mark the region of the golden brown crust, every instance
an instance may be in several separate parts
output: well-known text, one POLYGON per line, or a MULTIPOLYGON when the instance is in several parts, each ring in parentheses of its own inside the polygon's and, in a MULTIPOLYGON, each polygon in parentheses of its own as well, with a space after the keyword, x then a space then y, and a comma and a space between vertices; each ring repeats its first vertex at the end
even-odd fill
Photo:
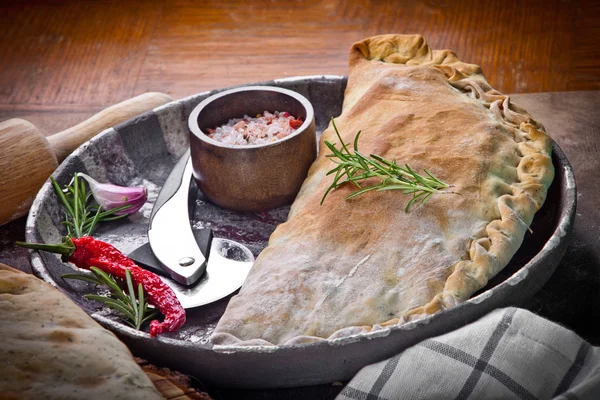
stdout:
MULTIPOLYGON (((361 151, 408 163, 415 169, 427 168, 444 181, 455 184, 460 195, 436 195, 424 206, 403 214, 407 198, 398 193, 374 191, 346 202, 343 198, 354 190, 343 186, 329 195, 324 206, 319 206, 320 199, 332 179, 324 175, 332 166, 322 141, 320 155, 311 168, 285 224, 280 225, 270 238, 269 246, 259 257, 239 295, 232 299, 213 336, 213 343, 225 345, 253 345, 286 344, 316 341, 380 329, 449 308, 467 299, 508 263, 520 245, 536 210, 542 205, 554 173, 550 156, 551 144, 542 127, 523 110, 513 105, 508 97, 492 89, 485 80, 478 66, 461 62, 452 51, 432 51, 420 35, 384 35, 366 39, 353 45, 350 56, 350 73, 341 116, 335 120, 345 142, 350 142, 358 130, 362 131, 360 145, 361 151)), ((321 139, 338 142, 330 126, 321 139)))
POLYGON ((14 269, 0 263, 0 361, 0 398, 29 399, 158 399, 162 398, 150 380, 136 364, 126 346, 116 338, 114 334, 98 325, 79 307, 56 289, 33 276, 14 269))

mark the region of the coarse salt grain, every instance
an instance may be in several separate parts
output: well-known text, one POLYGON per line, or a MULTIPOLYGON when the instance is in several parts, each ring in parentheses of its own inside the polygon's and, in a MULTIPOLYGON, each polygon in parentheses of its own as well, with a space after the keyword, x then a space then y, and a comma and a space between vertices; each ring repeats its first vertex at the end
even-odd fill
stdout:
POLYGON ((303 122, 300 118, 296 118, 287 112, 280 112, 276 111, 272 113, 265 111, 253 118, 245 114, 243 118, 231 119, 225 124, 215 129, 208 129, 208 136, 214 140, 227 144, 236 145, 267 144, 283 138, 294 132, 301 126, 303 122))

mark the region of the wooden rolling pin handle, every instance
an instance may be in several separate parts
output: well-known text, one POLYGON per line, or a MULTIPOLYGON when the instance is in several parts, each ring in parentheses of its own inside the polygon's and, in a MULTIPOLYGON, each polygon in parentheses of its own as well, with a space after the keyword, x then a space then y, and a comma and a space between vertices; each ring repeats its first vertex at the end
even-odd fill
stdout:
POLYGON ((174 100, 166 94, 155 92, 148 92, 117 104, 109 107, 81 123, 64 131, 55 134, 46 138, 54 152, 59 163, 61 162, 79 146, 102 131, 131 118, 145 112, 174 100))
POLYGON ((9 222, 26 214, 40 188, 52 173, 67 156, 80 145, 102 131, 131 118, 160 106, 172 100, 170 96, 160 93, 146 93, 105 109, 89 119, 69 129, 46 138, 33 124, 21 119, 12 119, 0 123, 0 187, 0 225, 9 222))

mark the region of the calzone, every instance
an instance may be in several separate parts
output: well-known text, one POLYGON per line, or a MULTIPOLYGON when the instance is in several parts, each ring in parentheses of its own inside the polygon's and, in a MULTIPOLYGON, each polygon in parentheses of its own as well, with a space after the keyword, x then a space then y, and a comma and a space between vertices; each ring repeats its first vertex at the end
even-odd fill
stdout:
POLYGON ((321 206, 319 202, 334 178, 325 174, 336 165, 326 155, 331 153, 322 140, 340 144, 331 126, 323 133, 319 154, 291 208, 287 222, 279 225, 270 238, 268 247, 260 254, 239 294, 232 298, 212 337, 215 345, 281 345, 319 341, 367 332, 399 324, 453 307, 466 300, 505 267, 521 244, 535 213, 542 205, 554 176, 551 154, 551 141, 540 124, 487 83, 479 66, 461 62, 452 51, 431 49, 420 35, 384 35, 368 38, 354 44, 350 53, 348 82, 341 115, 335 121, 345 143, 351 143, 360 129, 359 148, 363 154, 374 154, 409 165, 416 171, 428 170, 458 193, 435 194, 424 204, 414 204, 408 212, 403 211, 410 197, 397 190, 365 193, 349 200, 344 199, 357 188, 349 183, 331 192, 321 206))

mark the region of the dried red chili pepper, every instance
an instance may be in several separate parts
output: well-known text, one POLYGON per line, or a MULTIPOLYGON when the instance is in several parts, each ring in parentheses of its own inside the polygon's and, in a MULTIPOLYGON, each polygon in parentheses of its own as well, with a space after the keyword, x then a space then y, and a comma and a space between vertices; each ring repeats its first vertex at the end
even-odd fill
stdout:
POLYGON ((54 245, 17 242, 19 246, 58 253, 62 255, 62 260, 71 262, 80 268, 87 269, 94 266, 105 272, 122 279, 126 277, 125 272, 127 268, 131 273, 133 281, 137 284, 141 284, 148 295, 150 303, 154 304, 165 317, 162 323, 157 320, 150 321, 150 336, 154 337, 163 332, 173 332, 180 328, 186 321, 186 313, 172 289, 167 285, 155 274, 140 267, 113 246, 105 242, 95 239, 90 236, 85 236, 80 238, 73 238, 67 237, 63 239, 63 243, 54 245))

